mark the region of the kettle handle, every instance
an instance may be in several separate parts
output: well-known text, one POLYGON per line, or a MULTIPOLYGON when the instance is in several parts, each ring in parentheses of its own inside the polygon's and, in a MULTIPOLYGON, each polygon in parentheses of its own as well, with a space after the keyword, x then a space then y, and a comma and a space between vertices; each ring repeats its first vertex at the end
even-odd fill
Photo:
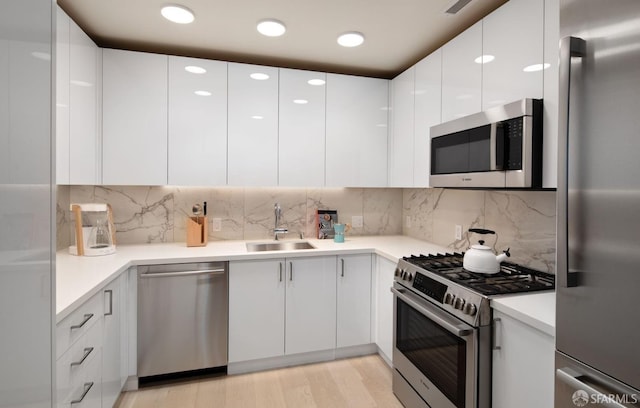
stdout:
POLYGON ((473 228, 469 229, 469 232, 472 232, 480 234, 495 234, 495 231, 490 230, 486 229, 476 228, 473 228))

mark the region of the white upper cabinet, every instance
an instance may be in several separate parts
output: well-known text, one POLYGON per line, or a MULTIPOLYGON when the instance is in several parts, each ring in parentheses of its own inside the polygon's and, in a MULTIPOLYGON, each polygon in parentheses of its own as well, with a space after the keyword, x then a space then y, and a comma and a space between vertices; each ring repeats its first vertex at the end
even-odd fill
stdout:
POLYGON ((245 64, 229 63, 228 68, 228 184, 236 186, 277 186, 278 180, 278 68, 245 64))
POLYGON ((492 61, 485 63, 482 67, 482 110, 525 98, 543 98, 543 69, 544 57, 543 52, 544 0, 511 0, 483 19, 482 31, 482 51, 484 55, 494 57, 492 61))
POLYGON ((168 99, 168 184, 173 185, 217 186, 226 184, 227 158, 227 62, 169 56, 168 99))
POLYGON ((333 74, 327 74, 326 158, 326 187, 387 187, 387 133, 389 102, 389 80, 333 74))
POLYGON ((167 73, 168 57, 164 55, 109 49, 103 49, 103 185, 167 185, 167 73))
POLYGON ((482 66, 481 61, 475 62, 477 58, 482 57, 482 20, 469 28, 442 47, 442 121, 445 122, 481 111, 481 96, 482 66))
POLYGON ((58 7, 56 18, 56 145, 56 183, 61 184, 70 184, 91 185, 100 183, 100 131, 98 123, 98 101, 100 92, 99 67, 101 52, 97 46, 63 10, 58 7))
POLYGON ((420 61, 415 66, 414 128, 413 171, 413 187, 429 187, 429 181, 431 156, 430 147, 430 127, 441 123, 442 69, 442 50, 441 48, 420 61))
POLYGON ((69 103, 69 184, 87 185, 100 184, 100 141, 99 137, 98 114, 99 82, 98 70, 101 52, 97 46, 80 28, 75 22, 70 21, 69 103))
POLYGON ((279 148, 278 157, 279 169, 278 173, 279 185, 283 186, 310 187, 320 187, 324 185, 325 171, 325 115, 326 73, 285 69, 280 69, 279 88, 279 148))
POLYGON ((414 90, 415 78, 415 67, 411 67, 399 75, 391 81, 391 130, 389 134, 389 187, 412 187, 414 182, 414 168, 413 164, 414 148, 414 114, 415 94, 414 90))
POLYGON ((57 184, 70 184, 70 179, 69 144, 70 130, 69 103, 70 105, 69 88, 70 62, 70 19, 67 15, 61 8, 57 7, 56 18, 56 119, 56 135, 55 139, 56 147, 56 180, 57 184))

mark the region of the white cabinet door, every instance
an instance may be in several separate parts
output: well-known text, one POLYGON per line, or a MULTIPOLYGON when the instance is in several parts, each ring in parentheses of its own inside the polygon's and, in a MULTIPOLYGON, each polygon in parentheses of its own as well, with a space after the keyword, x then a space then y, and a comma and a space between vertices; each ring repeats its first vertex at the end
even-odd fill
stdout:
POLYGON ((412 187, 414 182, 414 136, 415 72, 415 65, 391 80, 391 130, 389 134, 389 187, 412 187))
POLYGON ((336 256, 326 256, 324 257, 315 257, 287 259, 286 296, 285 355, 332 349, 336 348, 336 256))
POLYGON ((326 73, 287 69, 279 69, 279 139, 278 143, 279 185, 284 186, 307 187, 319 187, 324 186, 325 176, 325 92, 326 73))
POLYGON ((228 184, 238 186, 277 186, 278 180, 278 68, 234 63, 229 63, 228 68, 228 184))
POLYGON ((429 181, 431 157, 430 142, 430 127, 441 123, 441 109, 442 71, 442 50, 440 49, 415 64, 415 94, 414 129, 413 170, 413 186, 418 187, 429 187, 429 181))
MULTIPOLYGON (((56 117, 56 135, 55 139, 56 147, 56 184, 69 184, 69 136, 70 129, 69 104, 70 46, 70 19, 66 13, 58 6, 56 9, 56 117)), ((0 65, 4 67, 5 63, 0 65)))
POLYGON ((544 0, 510 0, 483 19, 482 32, 482 54, 494 56, 494 60, 482 65, 482 110, 525 98, 543 98, 543 59, 544 0))
POLYGON ((167 185, 167 65, 168 57, 164 55, 109 49, 103 49, 103 185, 167 185))
POLYGON ((481 111, 481 96, 482 64, 474 61, 482 55, 482 20, 469 28, 442 47, 442 121, 444 122, 481 111))
POLYGON ((103 296, 104 303, 103 324, 102 355, 102 407, 112 407, 120 394, 121 388, 121 373, 122 369, 121 364, 122 360, 121 355, 124 352, 121 335, 123 314, 122 313, 121 300, 122 292, 121 279, 117 279, 107 286, 98 296, 103 296))
POLYGON ((273 260, 245 261, 232 261, 229 265, 229 363, 279 356, 284 355, 285 334, 285 271, 283 258, 273 260))
POLYGON ((525 408, 552 407, 554 391, 554 359, 555 347, 554 338, 503 313, 494 310, 494 323, 496 327, 496 344, 501 349, 493 351, 492 406, 498 408, 520 407, 525 408), (532 396, 524 399, 523 396, 532 396))
POLYGON ((392 362, 393 340, 393 296, 390 290, 393 284, 393 280, 396 263, 378 255, 376 265, 376 323, 376 344, 381 351, 388 362, 392 362))
POLYGON ((371 343, 371 283, 372 269, 371 254, 359 254, 342 256, 338 257, 337 283, 337 347, 346 347, 367 344, 371 343))
POLYGON ((387 133, 389 102, 389 80, 333 74, 327 74, 326 160, 326 185, 332 187, 387 187, 387 133))
POLYGON ((216 186, 226 185, 227 155, 227 62, 169 56, 168 99, 168 184, 173 185, 216 186))
POLYGON ((100 184, 100 150, 98 120, 98 106, 99 88, 98 65, 101 52, 97 46, 72 19, 70 25, 69 101, 69 184, 86 185, 100 184))

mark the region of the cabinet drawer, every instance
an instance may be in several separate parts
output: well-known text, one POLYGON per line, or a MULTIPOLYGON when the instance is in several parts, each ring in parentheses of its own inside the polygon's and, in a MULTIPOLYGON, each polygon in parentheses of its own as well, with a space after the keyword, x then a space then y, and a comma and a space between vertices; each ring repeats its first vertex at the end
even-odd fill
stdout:
POLYGON ((56 359, 58 359, 68 350, 70 346, 80 338, 102 317, 102 291, 85 303, 63 320, 56 326, 56 359))
POLYGON ((101 401, 101 356, 102 324, 94 324, 57 360, 56 367, 57 391, 57 407, 100 407, 101 401))

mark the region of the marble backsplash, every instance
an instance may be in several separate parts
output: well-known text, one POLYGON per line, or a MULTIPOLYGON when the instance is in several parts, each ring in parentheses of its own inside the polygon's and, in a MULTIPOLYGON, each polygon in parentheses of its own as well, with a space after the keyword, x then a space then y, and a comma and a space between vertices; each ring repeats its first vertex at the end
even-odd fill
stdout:
POLYGON ((283 211, 283 224, 290 230, 285 239, 298 238, 300 231, 307 237, 316 237, 315 209, 336 209, 342 222, 351 223, 351 216, 363 216, 363 228, 352 228, 348 235, 406 235, 463 251, 481 237, 468 233, 468 228, 479 227, 494 230, 498 235, 486 237, 486 241, 498 252, 509 247, 512 261, 555 273, 555 216, 556 212, 555 191, 523 191, 428 189, 377 189, 231 188, 112 186, 58 186, 57 233, 58 250, 68 247, 74 238, 69 208, 70 202, 107 202, 113 206, 118 244, 131 244, 186 241, 185 223, 193 204, 207 201, 209 221, 220 217, 222 226, 219 232, 209 228, 209 240, 273 239, 274 205, 278 201, 283 211), (454 239, 455 225, 461 225, 463 230, 462 239, 454 239))
POLYGON ((351 216, 363 216, 363 227, 352 228, 348 235, 400 235, 402 231, 401 219, 402 209, 402 189, 357 189, 248 188, 154 187, 132 186, 58 186, 57 226, 58 230, 58 250, 68 247, 74 238, 69 203, 104 202, 112 204, 116 229, 116 239, 119 244, 130 244, 168 242, 186 242, 186 219, 190 215, 193 204, 207 202, 209 222, 209 240, 273 239, 274 203, 279 203, 282 209, 283 224, 289 231, 285 239, 298 238, 300 233, 307 237, 316 237, 316 209, 337 209, 340 222, 351 223, 351 216), (221 231, 214 231, 211 224, 213 218, 221 218, 221 231))
POLYGON ((477 234, 467 232, 469 228, 484 228, 496 231, 496 236, 485 236, 486 244, 492 246, 497 253, 510 247, 511 261, 555 274, 556 233, 556 194, 552 191, 538 191, 460 190, 459 189, 404 189, 403 194, 403 234, 445 246, 455 250, 464 251, 472 244, 483 238, 477 234), (461 225, 463 233, 460 240, 455 239, 455 225, 461 225))

